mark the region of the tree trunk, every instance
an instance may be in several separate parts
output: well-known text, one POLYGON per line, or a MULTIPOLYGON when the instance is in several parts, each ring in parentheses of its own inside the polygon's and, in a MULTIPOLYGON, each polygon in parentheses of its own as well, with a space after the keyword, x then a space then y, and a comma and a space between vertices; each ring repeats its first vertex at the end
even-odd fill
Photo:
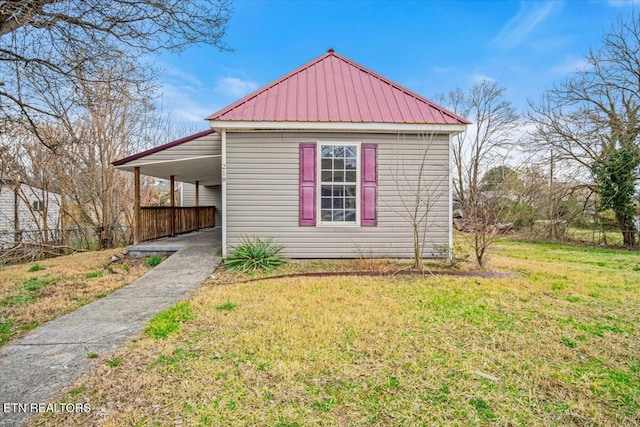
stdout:
POLYGON ((631 247, 635 246, 635 235, 636 231, 635 229, 635 225, 633 221, 633 217, 620 212, 616 212, 616 217, 618 224, 619 229, 622 233, 624 246, 631 247))

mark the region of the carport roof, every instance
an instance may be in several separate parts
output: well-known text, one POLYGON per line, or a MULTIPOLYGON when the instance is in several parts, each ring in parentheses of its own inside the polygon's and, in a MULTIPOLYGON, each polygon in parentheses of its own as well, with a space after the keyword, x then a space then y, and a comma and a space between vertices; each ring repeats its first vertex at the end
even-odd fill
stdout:
POLYGON ((140 167, 140 174, 166 179, 174 176, 177 181, 192 183, 197 181, 202 185, 219 185, 221 180, 221 156, 215 142, 221 137, 213 130, 209 129, 153 148, 114 162, 113 165, 118 169, 133 172, 136 167, 140 167))

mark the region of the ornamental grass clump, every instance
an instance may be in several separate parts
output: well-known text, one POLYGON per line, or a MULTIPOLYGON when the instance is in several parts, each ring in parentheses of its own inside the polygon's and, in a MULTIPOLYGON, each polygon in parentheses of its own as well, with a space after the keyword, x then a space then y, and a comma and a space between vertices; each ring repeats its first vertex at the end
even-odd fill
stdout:
POLYGON ((229 256, 225 258, 224 263, 225 268, 230 271, 238 271, 251 274, 260 270, 269 271, 286 264, 287 260, 280 255, 283 247, 274 242, 271 238, 263 239, 256 237, 252 240, 245 237, 238 246, 231 248, 229 256))

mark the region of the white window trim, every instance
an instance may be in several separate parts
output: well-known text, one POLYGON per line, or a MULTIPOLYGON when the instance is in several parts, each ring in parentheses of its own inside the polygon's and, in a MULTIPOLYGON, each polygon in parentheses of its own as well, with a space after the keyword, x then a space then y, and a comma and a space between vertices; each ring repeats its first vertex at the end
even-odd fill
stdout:
POLYGON ((357 141, 317 141, 316 144, 316 226, 326 228, 355 228, 360 227, 361 207, 361 197, 360 193, 361 189, 361 142, 357 141), (324 145, 356 146, 356 160, 357 164, 356 169, 356 220, 354 223, 348 222, 323 222, 321 219, 321 188, 322 184, 321 173, 322 146, 324 145))

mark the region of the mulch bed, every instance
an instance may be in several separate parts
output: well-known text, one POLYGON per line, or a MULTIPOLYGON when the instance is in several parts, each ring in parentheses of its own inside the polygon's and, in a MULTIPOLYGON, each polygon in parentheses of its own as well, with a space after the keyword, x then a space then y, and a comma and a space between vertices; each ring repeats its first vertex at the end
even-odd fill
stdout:
POLYGON ((323 277, 346 276, 365 276, 376 277, 380 276, 387 277, 391 277, 400 275, 427 276, 446 276, 467 277, 490 278, 502 279, 503 278, 519 278, 517 274, 511 273, 472 271, 438 270, 418 270, 410 269, 408 270, 401 270, 393 272, 375 271, 356 271, 334 272, 319 272, 297 273, 286 274, 271 276, 260 278, 255 278, 238 281, 233 283, 244 283, 285 278, 306 277, 323 277))

